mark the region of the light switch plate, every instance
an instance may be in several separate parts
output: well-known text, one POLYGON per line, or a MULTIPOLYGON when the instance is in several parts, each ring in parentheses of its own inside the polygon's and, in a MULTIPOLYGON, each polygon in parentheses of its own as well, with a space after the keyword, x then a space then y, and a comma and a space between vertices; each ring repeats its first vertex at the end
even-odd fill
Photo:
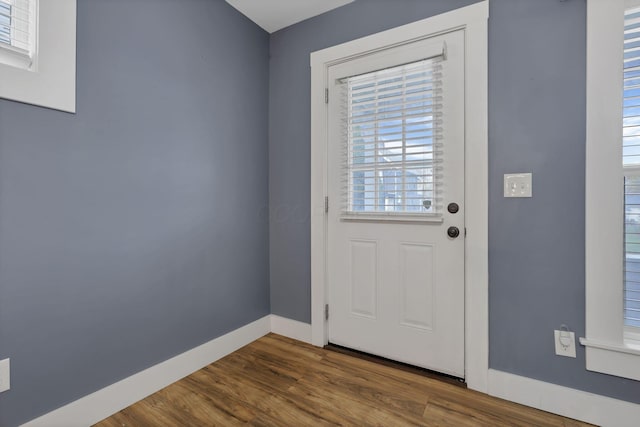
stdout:
POLYGON ((519 173, 517 174, 504 174, 504 197, 532 197, 532 173, 519 173))
POLYGON ((0 392, 6 391, 10 389, 10 359, 5 359, 0 361, 0 392))

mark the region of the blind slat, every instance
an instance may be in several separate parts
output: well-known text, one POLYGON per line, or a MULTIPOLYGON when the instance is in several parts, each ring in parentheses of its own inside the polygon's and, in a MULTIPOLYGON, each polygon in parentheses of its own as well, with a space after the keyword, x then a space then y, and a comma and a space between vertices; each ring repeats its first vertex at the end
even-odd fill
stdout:
POLYGON ((400 119, 411 120, 417 118, 423 118, 429 121, 428 117, 439 117, 442 115, 434 110, 433 106, 431 106, 427 109, 424 107, 407 107, 394 112, 384 111, 373 112, 369 114, 362 114, 357 116, 353 116, 348 119, 350 124, 358 124, 362 125, 374 123, 380 120, 396 120, 400 119))

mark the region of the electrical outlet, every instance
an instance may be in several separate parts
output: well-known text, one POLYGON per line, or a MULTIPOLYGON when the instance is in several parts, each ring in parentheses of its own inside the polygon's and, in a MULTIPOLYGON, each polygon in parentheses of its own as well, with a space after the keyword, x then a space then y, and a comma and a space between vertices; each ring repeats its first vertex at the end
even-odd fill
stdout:
POLYGON ((555 351, 556 355, 575 358, 576 354, 575 333, 564 329, 562 330, 554 330, 555 340, 555 351))
POLYGON ((10 359, 8 358, 0 361, 0 392, 6 391, 10 389, 10 359))

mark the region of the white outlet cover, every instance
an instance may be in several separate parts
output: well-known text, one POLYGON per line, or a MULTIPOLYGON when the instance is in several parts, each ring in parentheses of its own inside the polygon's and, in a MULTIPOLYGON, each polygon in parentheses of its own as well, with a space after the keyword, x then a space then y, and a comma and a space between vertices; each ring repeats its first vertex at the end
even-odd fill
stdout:
POLYGON ((576 348, 575 333, 564 330, 554 330, 555 342, 555 349, 556 355, 575 358, 576 356, 576 348))
POLYGON ((5 359, 0 362, 0 392, 6 391, 10 389, 10 359, 5 359))
POLYGON ((504 174, 504 197, 532 197, 532 173, 518 173, 516 174, 504 174))

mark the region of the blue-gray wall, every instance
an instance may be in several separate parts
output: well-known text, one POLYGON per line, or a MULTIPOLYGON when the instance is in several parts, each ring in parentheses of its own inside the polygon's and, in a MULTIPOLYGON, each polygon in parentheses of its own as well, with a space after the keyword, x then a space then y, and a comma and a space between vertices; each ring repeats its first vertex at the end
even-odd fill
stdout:
POLYGON ((579 336, 585 336, 585 214, 586 64, 586 2, 582 0, 491 0, 489 32, 489 203, 490 211, 489 234, 490 364, 492 368, 621 399, 640 403, 640 382, 585 371, 584 347, 578 345, 578 359, 554 356, 553 330, 566 323, 579 336), (502 195, 503 173, 533 172, 533 197, 529 199, 505 199, 502 195))
MULTIPOLYGON (((580 336, 584 336, 585 301, 584 290, 584 212, 586 5, 585 0, 491 0, 489 28, 489 184, 490 364, 492 368, 621 399, 640 403, 640 383, 585 371, 584 349, 579 346, 577 359, 554 356, 553 330, 566 323, 580 336), (533 172, 533 199, 503 199, 502 175, 513 172, 533 172)), ((310 323, 310 224, 309 220, 310 156, 310 93, 309 56, 310 52, 466 5, 475 0, 359 0, 349 5, 277 32, 271 36, 269 153, 270 167, 270 254, 271 306, 272 313, 310 323)))
POLYGON ((76 115, 0 100, 0 359, 11 357, 12 389, 0 395, 0 427, 15 426, 261 317, 269 313, 267 204, 268 200, 268 34, 220 0, 78 0, 77 109, 76 115))

